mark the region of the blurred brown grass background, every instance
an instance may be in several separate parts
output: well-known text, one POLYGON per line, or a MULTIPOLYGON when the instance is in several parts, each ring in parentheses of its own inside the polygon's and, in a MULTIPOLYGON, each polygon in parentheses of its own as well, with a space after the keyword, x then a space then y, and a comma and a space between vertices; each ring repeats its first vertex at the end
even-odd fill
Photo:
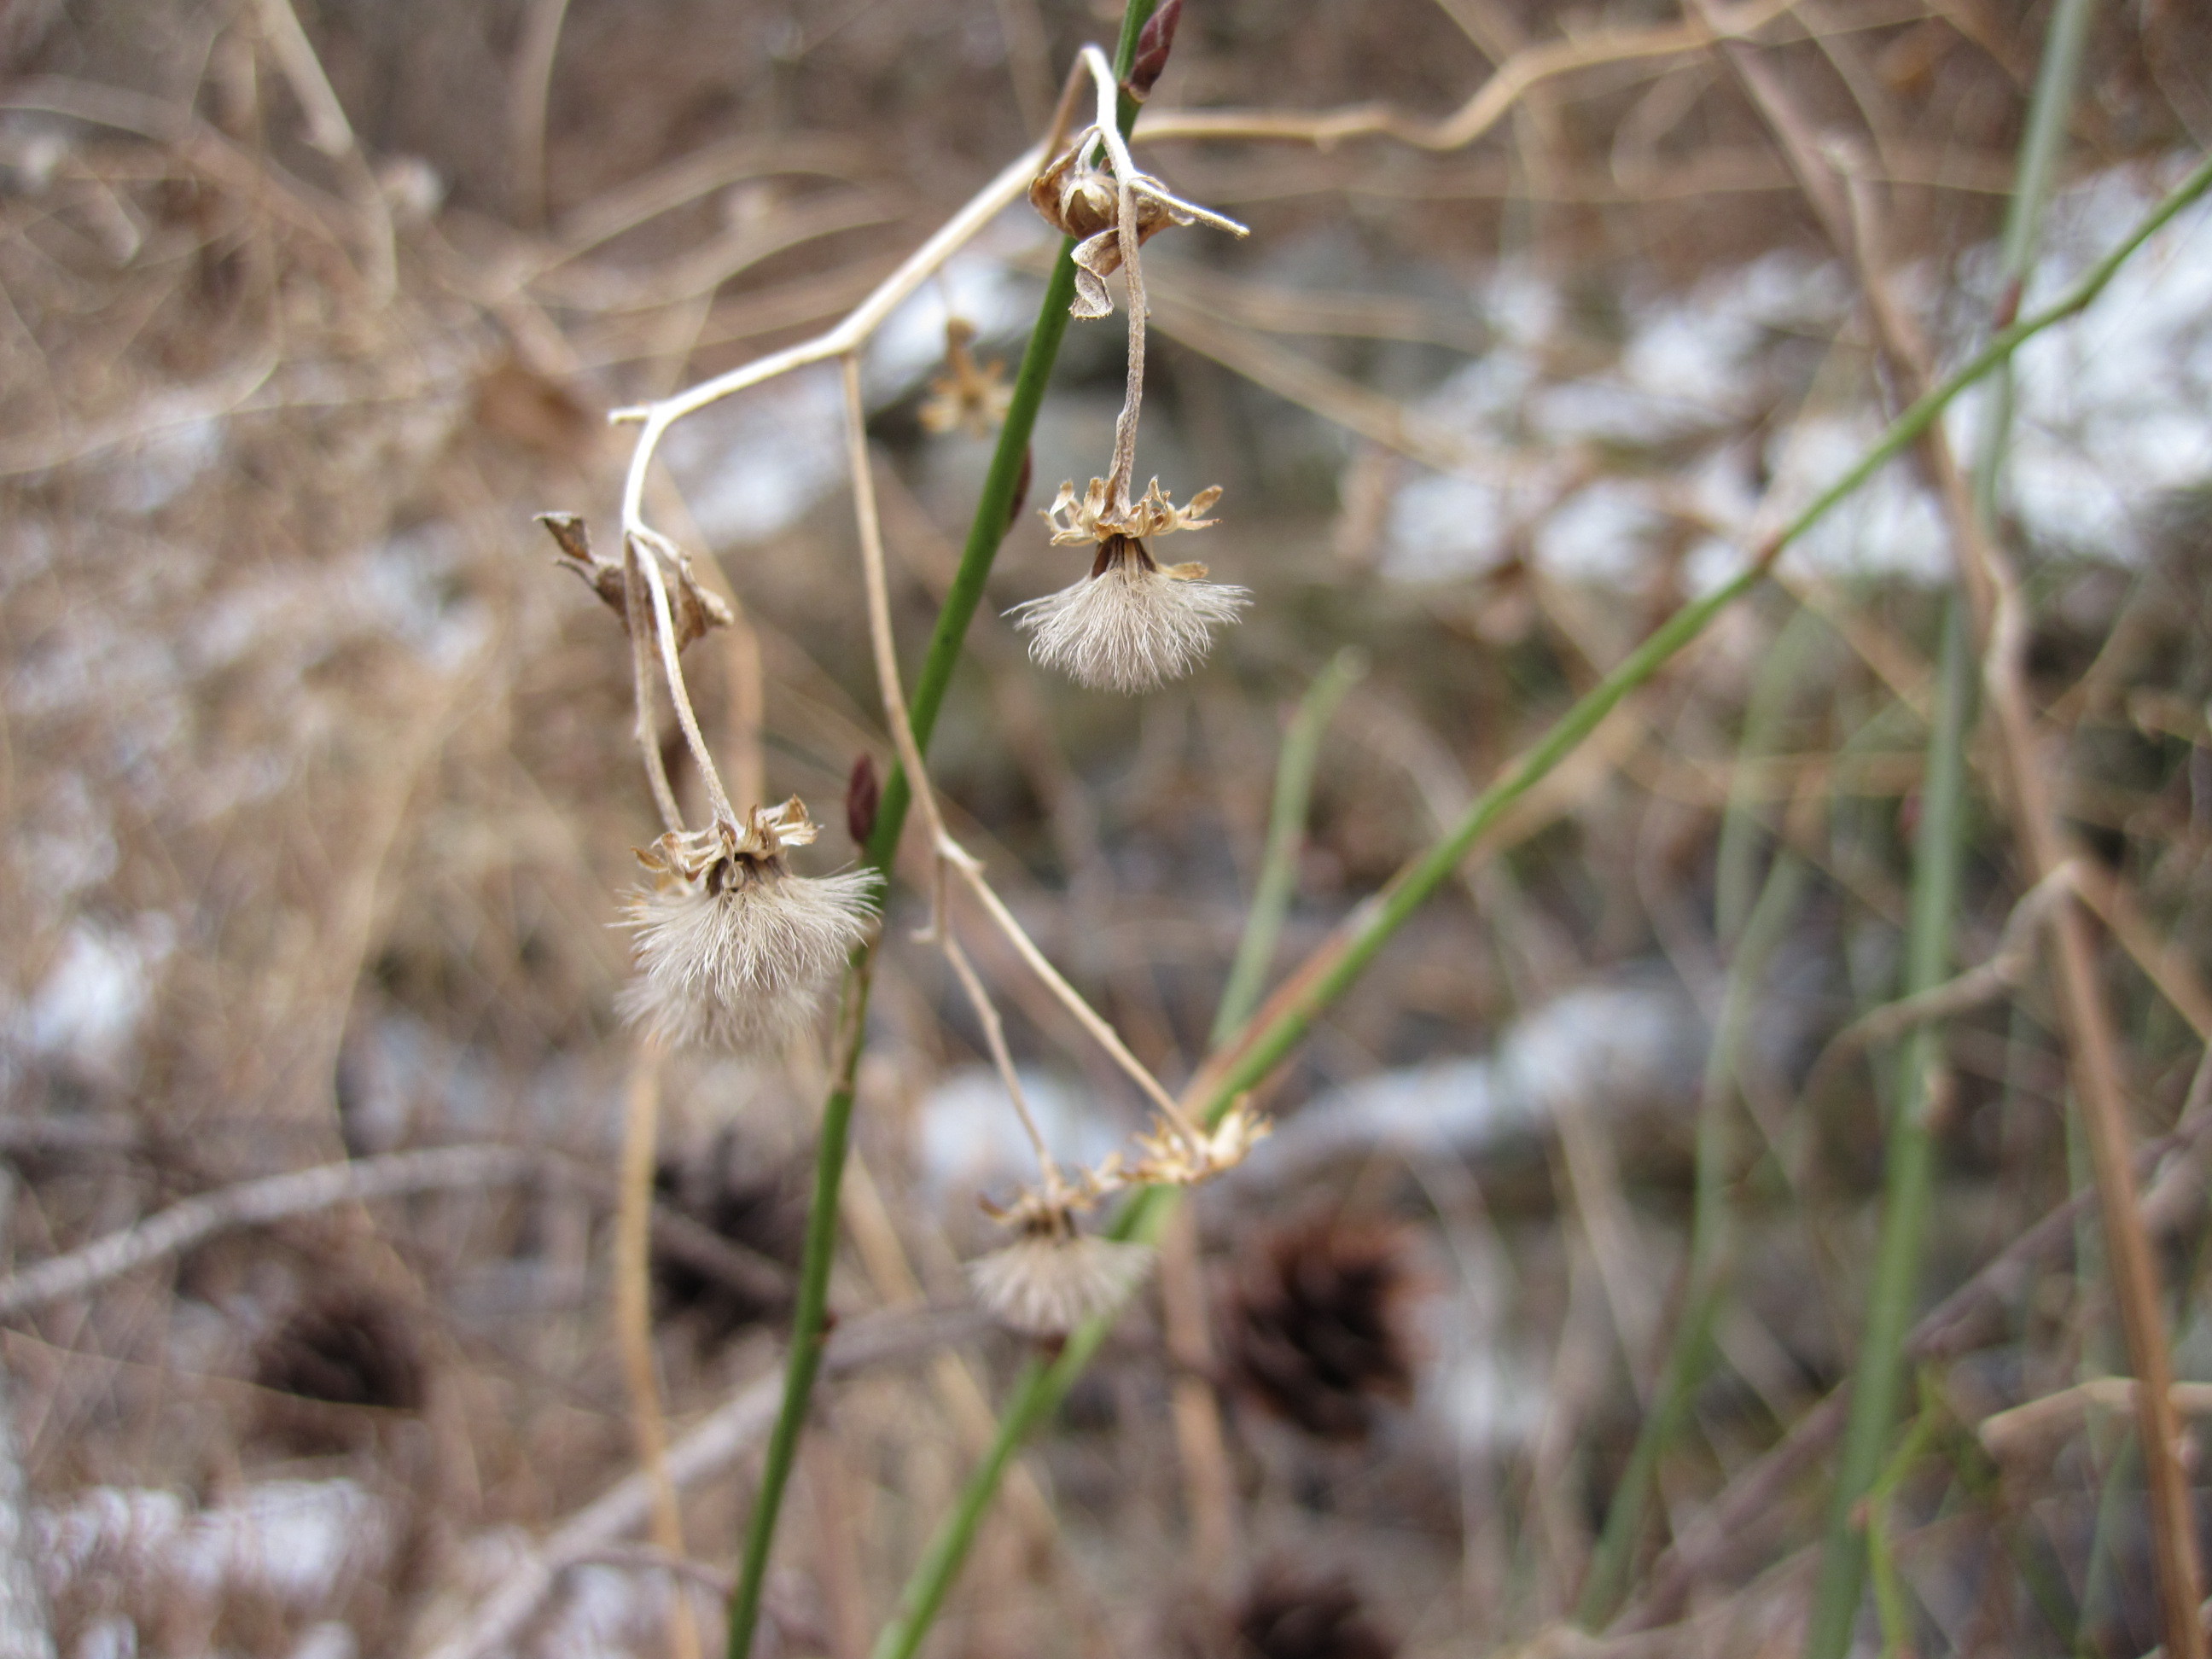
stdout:
MULTIPOLYGON (((569 1155, 576 1167, 514 1185, 336 1208, 224 1235, 171 1262, 15 1318, 0 1344, 60 1651, 273 1656, 416 1653, 457 1628, 554 1527, 629 1471, 631 1432, 608 1327, 607 1195, 630 1044, 612 1015, 623 937, 611 927, 651 802, 628 745, 627 663, 531 514, 549 507, 612 521, 623 446, 608 410, 818 331, 1030 140, 1063 66, 1114 18, 1057 0, 303 4, 18 0, 0 15, 1 1235, 19 1267, 118 1230, 167 1203, 254 1176, 408 1148, 494 1141, 569 1155)), ((1722 1363, 1661 1482, 1671 1537, 1846 1374, 1881 1180, 1876 1080, 1863 1063, 1800 1097, 1814 1056, 1894 976, 1936 595, 1911 555, 1911 500, 1718 633, 1609 726, 1411 927, 1267 1101, 1278 1143, 1200 1209, 1184 1321, 1149 1291, 988 1527, 938 1642, 944 1654, 1739 1653, 1794 1650, 1822 1493, 1816 1470, 1713 1556, 1675 1610, 1691 1622, 1601 1645, 1558 1624, 1575 1591, 1672 1316, 1700 1072, 1743 896, 1721 852, 1732 815, 1760 866, 1785 847, 1811 873, 1765 973, 1737 1081, 1757 1141, 1736 1183, 1743 1235, 1722 1363), (1224 1411, 1227 1486, 1209 1486, 1174 1422, 1178 1382, 1224 1411)), ((1370 667, 1326 747, 1283 962, 1428 841, 1443 818, 1700 580, 1699 551, 1810 425, 1846 427, 1893 392, 1852 295, 1756 111, 1709 54, 1593 67, 1540 83, 1468 149, 1162 145, 1152 158, 1177 188, 1248 221, 1249 243, 1163 238, 1147 470, 1228 489, 1214 570, 1259 598, 1189 685, 1138 702, 1079 694, 1035 672, 995 616, 979 623, 939 734, 938 781, 1027 926, 1164 1076, 1180 1078, 1203 1043, 1249 895, 1284 713, 1339 647, 1362 647, 1370 667)), ((2203 405, 2142 406, 2169 425, 2058 431, 2120 503, 2130 541, 2063 533, 2106 522, 2015 508, 2035 604, 2033 686, 2066 809, 2093 854, 2137 1130, 2172 1127, 2198 1071, 2209 1004, 2212 660, 2203 405)), ((2119 1367, 2096 1244, 2043 1259, 1935 1374, 1948 1427, 1897 1499, 1921 1652, 2141 1654, 2156 1640, 2137 1466, 2094 1409, 2000 1461, 1972 1433, 1992 1413, 2119 1367)), ((782 386, 704 417, 653 486, 662 520, 689 532, 747 624, 692 655, 710 738, 747 743, 755 668, 770 793, 831 822, 857 755, 886 760, 835 450, 810 483, 819 403, 782 386)), ((1890 252, 1939 338, 1971 338, 2046 9, 1981 0, 1800 0, 1764 46, 1804 116, 1879 190, 1890 252)), ((976 1447, 980 1407, 1018 1346, 964 1323, 836 1381, 803 1463, 770 1607, 785 1651, 857 1659, 976 1447)), ((929 952, 900 945, 902 897, 864 1078, 840 1316, 959 1297, 977 1184, 1012 1166, 972 1105, 983 1045, 929 952)), ((1662 6, 1379 0, 1359 7, 1193 0, 1159 103, 1445 112, 1531 44, 1674 21, 1662 6)), ((1931 1303, 2085 1182, 2052 1013, 2039 977, 1960 1018, 1949 1040, 1931 1303)), ((1048 251, 1013 215, 870 362, 901 636, 918 645, 954 559, 986 448, 922 432, 917 411, 945 314, 974 311, 986 358, 1009 357, 1048 251)), ((665 1206, 763 1264, 794 1262, 820 1063, 672 1065, 666 1079, 665 1206)), ((2120 192, 2212 139, 2212 12, 2156 3, 2100 15, 2072 128, 2066 182, 2120 192)), ((659 1358, 677 1434, 769 1366, 784 1310, 664 1249, 659 1358)), ((568 1571, 518 1641, 532 1652, 659 1652, 670 1583, 619 1553, 568 1571)), ((1118 325, 1078 325, 1036 441, 1039 504, 1103 462, 1121 369, 1118 325)), ((1138 1104, 1050 1005, 985 961, 1019 1054, 1078 1119, 1113 1133, 1138 1104)), ((2184 1376, 2211 1381, 2200 1205, 2168 1185, 2167 1308, 2184 1376)), ((1995 799, 1979 795, 1961 963, 1983 959, 2025 886, 1995 799)), ((1011 537, 989 590, 994 612, 1066 580, 1033 517, 1011 537)), ((690 1495, 691 1553, 730 1559, 742 1469, 690 1495)), ((2184 301, 2167 340, 2178 362, 2207 331, 2184 301)))

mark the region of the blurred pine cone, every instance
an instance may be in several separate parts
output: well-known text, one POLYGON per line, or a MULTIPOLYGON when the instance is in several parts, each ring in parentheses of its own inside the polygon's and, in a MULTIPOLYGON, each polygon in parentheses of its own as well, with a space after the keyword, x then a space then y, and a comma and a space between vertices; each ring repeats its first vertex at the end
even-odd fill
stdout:
MULTIPOLYGON (((804 1171, 763 1159, 732 1133, 725 1132, 700 1153, 680 1163, 663 1163, 655 1171, 657 1199, 729 1242, 773 1262, 796 1269, 803 1249, 807 1196, 804 1171)), ((651 1254, 651 1271, 661 1316, 691 1319, 702 1344, 716 1347, 749 1328, 781 1318, 787 1310, 784 1302, 763 1300, 703 1272, 692 1261, 656 1245, 651 1254)))
POLYGON ((1224 1321, 1228 1375, 1233 1386, 1314 1435, 1334 1439, 1357 1439, 1369 1432, 1379 1402, 1405 1402, 1413 1394, 1413 1368, 1399 1307, 1411 1282, 1401 1233, 1389 1228, 1347 1224, 1332 1216, 1281 1231, 1263 1241, 1242 1271, 1224 1321))
POLYGON ((258 1357, 255 1381, 262 1389, 316 1402, 409 1413, 421 1411, 426 1398, 425 1364, 409 1325, 396 1309, 363 1294, 336 1291, 305 1304, 265 1340, 258 1357))
POLYGON ((1206 1646, 1224 1659, 1394 1659, 1398 1646, 1371 1619, 1352 1580, 1341 1572, 1315 1572, 1279 1561, 1261 1568, 1206 1646))

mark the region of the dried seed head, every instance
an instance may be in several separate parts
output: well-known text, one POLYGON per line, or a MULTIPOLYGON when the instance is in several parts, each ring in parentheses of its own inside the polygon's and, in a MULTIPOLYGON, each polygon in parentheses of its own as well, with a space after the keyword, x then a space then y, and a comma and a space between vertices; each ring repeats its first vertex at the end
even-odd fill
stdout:
POLYGON ((971 1287, 978 1302, 994 1316, 1011 1328, 1037 1336, 1060 1336, 1123 1302, 1149 1271, 1153 1252, 1146 1246, 1079 1233, 1065 1209, 1030 1222, 1015 1242, 967 1265, 971 1287))
POLYGON ((863 871, 813 878, 790 873, 783 855, 787 848, 810 843, 818 832, 796 797, 777 808, 753 808, 743 830, 726 823, 690 836, 667 835, 639 856, 654 878, 626 908, 640 972, 620 1000, 624 1015, 666 1045, 748 1050, 775 1048, 813 1018, 824 992, 852 948, 865 938, 873 914, 873 876, 863 871))
POLYGON ((1115 534, 1102 543, 1091 574, 1069 587, 1016 606, 1009 613, 1031 638, 1030 654, 1039 664, 1059 669, 1085 687, 1136 694, 1188 674, 1204 659, 1218 629, 1234 621, 1249 598, 1244 588, 1207 581, 1202 563, 1161 568, 1136 538, 1115 534))

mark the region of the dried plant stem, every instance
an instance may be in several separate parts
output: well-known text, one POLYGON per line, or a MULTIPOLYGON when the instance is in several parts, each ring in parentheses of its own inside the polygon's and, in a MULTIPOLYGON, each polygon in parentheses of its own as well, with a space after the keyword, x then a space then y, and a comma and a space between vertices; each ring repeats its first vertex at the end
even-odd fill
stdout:
POLYGON ((966 955, 954 938, 948 922, 941 927, 940 945, 982 1028, 989 1054, 1036 1158, 1044 1187, 1049 1194, 1059 1192, 1061 1178, 1047 1144, 1030 1108, 1006 1040, 1002 1022, 987 991, 966 955))
MULTIPOLYGON (((1480 839, 1586 739, 1625 699, 1649 681, 1717 617, 1759 584, 1775 557, 1928 429, 1950 402, 2007 359, 2021 343, 2087 307, 2134 251, 2212 185, 2212 158, 2208 158, 2057 301, 1999 331, 1956 372, 1912 403, 1863 457, 1765 543, 1745 572, 1679 610, 1571 707, 1528 751, 1474 801, 1451 830, 1346 919, 1334 935, 1273 994, 1237 1040, 1209 1058, 1184 1092, 1192 1117, 1211 1123, 1266 1077, 1435 890, 1450 879, 1480 839)), ((872 1659, 908 1659, 922 1642, 963 1559, 999 1481, 1022 1442, 1050 1414, 1103 1341, 1108 1327, 1102 1318, 1079 1328, 1049 1368, 1032 1361, 1015 1381, 994 1442, 907 1581, 893 1618, 878 1637, 872 1659)), ((1111 1230, 1116 1237, 1150 1239, 1181 1194, 1148 1188, 1126 1204, 1111 1230)))
POLYGON ((1796 0, 1764 0, 1741 15, 1644 29, 1605 31, 1531 46, 1513 53, 1456 112, 1436 122, 1421 121, 1376 103, 1321 112, 1264 110, 1148 111, 1133 137, 1138 141, 1260 139, 1307 143, 1326 148, 1358 137, 1383 137, 1420 149, 1440 151, 1462 149, 1495 127, 1533 88, 1560 76, 1597 66, 1695 53, 1719 40, 1750 35, 1793 9, 1796 0))
POLYGON ((981 873, 981 864, 953 846, 946 859, 1030 969, 1085 1030, 1143 1092, 1171 1126, 1192 1145, 1200 1138, 1198 1129, 1181 1104, 1130 1050, 1111 1024, 1097 1013, 1042 953, 981 873))
MULTIPOLYGON (((679 1500, 666 1468, 666 1431, 653 1344, 649 1248, 659 1101, 659 1055, 649 1042, 641 1046, 633 1062, 624 1100, 624 1126, 613 1253, 614 1310, 617 1341, 631 1412, 633 1437, 641 1468, 651 1493, 651 1531, 653 1546, 678 1560, 685 1556, 679 1500)), ((672 1659, 699 1659, 700 1639, 690 1598, 679 1593, 670 1601, 669 1641, 672 1659)))
POLYGON ((681 666, 675 625, 659 556, 675 558, 675 549, 656 532, 641 530, 636 538, 646 544, 648 556, 638 559, 650 593, 660 659, 672 703, 707 791, 718 823, 737 825, 737 812, 723 785, 693 705, 681 666))
MULTIPOLYGON (((857 951, 841 1000, 837 1073, 825 1106, 784 1389, 747 1535, 729 1629, 729 1659, 750 1656, 782 1493, 810 1401, 824 1327, 829 1274, 835 1252, 838 1200, 866 1022, 874 942, 857 951)), ((1008 532, 1027 467, 1029 440, 1068 322, 1075 276, 1072 239, 1064 239, 1014 381, 1012 394, 953 581, 943 601, 904 716, 917 753, 925 750, 998 548, 1008 532)), ((1018 198, 1048 155, 1042 144, 1012 163, 838 327, 813 342, 710 382, 668 404, 630 414, 647 422, 625 487, 625 522, 636 514, 653 440, 684 413, 787 369, 850 351, 908 294, 1004 206, 1018 198)), ((885 784, 866 850, 867 863, 887 878, 917 786, 902 758, 885 784)), ((1157 0, 1129 0, 1115 62, 1127 70, 1137 34, 1157 0)))
POLYGON ((534 1153, 514 1147, 465 1146, 405 1152, 362 1160, 336 1163, 225 1188, 173 1205, 132 1226, 0 1279, 0 1320, 89 1291, 141 1266, 173 1255, 222 1231, 258 1225, 345 1204, 422 1192, 496 1186, 529 1179, 544 1167, 534 1153))
POLYGON ((1213 1381, 1214 1355, 1206 1312, 1205 1288, 1193 1211, 1179 1206, 1164 1231, 1160 1250, 1160 1285, 1167 1350, 1176 1371, 1170 1389, 1170 1412, 1184 1484, 1194 1569, 1200 1583, 1218 1583, 1237 1553, 1237 1483, 1226 1449, 1213 1381))
MULTIPOLYGON (((903 775, 913 781, 913 793, 930 835, 939 878, 947 869, 963 881, 1041 981, 1181 1133, 1195 1137, 1175 1099, 1127 1048, 1112 1025, 1096 1012, 1037 947, 982 875, 981 863, 951 836, 939 810, 904 697, 891 627, 882 534, 868 457, 856 357, 843 358, 847 442, 861 546, 872 644, 880 691, 903 775)), ((932 930, 942 935, 949 925, 941 914, 933 917, 932 930)))
POLYGON ((679 833, 684 827, 681 809, 675 798, 659 746, 653 690, 653 636, 659 633, 658 615, 642 569, 653 558, 632 537, 623 538, 625 621, 631 648, 634 714, 634 738, 639 747, 656 806, 668 831, 679 833))

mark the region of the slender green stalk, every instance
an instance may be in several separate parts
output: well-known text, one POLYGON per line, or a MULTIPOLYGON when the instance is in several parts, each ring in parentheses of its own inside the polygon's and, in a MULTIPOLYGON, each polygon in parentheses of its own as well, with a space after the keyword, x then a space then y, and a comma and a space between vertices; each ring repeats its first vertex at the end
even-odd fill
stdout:
POLYGON ((1261 865, 1251 908, 1213 1023, 1208 1045, 1218 1049, 1243 1024, 1260 999, 1296 883, 1297 854, 1304 841, 1312 785, 1321 738, 1339 703, 1365 671, 1364 654, 1353 647, 1339 651, 1309 688, 1286 732, 1280 750, 1261 865))
MULTIPOLYGON (((761 1485, 747 1523, 738 1585, 732 1600, 727 1647, 728 1659, 750 1659, 781 1504, 805 1424, 825 1335, 828 1285, 836 1246, 839 1200, 878 939, 855 949, 840 1000, 837 1078, 825 1103, 781 1401, 765 1455, 761 1485)), ((1071 239, 1064 240, 1020 362, 1006 414, 954 577, 943 602, 909 701, 909 719, 917 746, 926 750, 996 554, 1020 507, 1035 422, 1069 320, 1075 276, 1071 239)), ((894 767, 884 787, 864 854, 885 889, 913 796, 903 767, 894 767)), ((1158 0, 1128 0, 1115 60, 1116 74, 1127 76, 1139 32, 1158 0)), ((1135 106, 1125 97, 1120 113, 1125 131, 1134 119, 1135 106)))
POLYGON ((1577 1605, 1577 1621, 1589 1630, 1610 1621, 1626 1595, 1664 1455, 1686 1424, 1696 1392, 1711 1367, 1713 1328, 1725 1298, 1734 1241, 1727 1189, 1735 1159, 1732 1127, 1737 1062, 1766 966, 1797 909, 1804 890, 1806 869, 1793 854, 1778 853, 1735 944, 1707 1057, 1696 1133, 1694 1197, 1682 1316, 1668 1350, 1656 1401, 1642 1424, 1627 1466, 1612 1498, 1577 1605))
POLYGON ((1922 1407, 1897 1451, 1866 1496, 1866 1535, 1874 1593, 1882 1635, 1882 1659, 1910 1659, 1914 1651, 1911 1639, 1911 1615, 1906 1589, 1898 1568, 1889 1528, 1889 1510, 1899 1487, 1930 1447, 1938 1421, 1938 1409, 1933 1399, 1923 1398, 1922 1407))
MULTIPOLYGON (((1903 1045, 1888 1133, 1882 1217, 1869 1298, 1805 1650, 1808 1659, 1838 1659, 1850 1650, 1869 1563, 1861 1505, 1882 1465, 1905 1372, 1905 1342, 1916 1308, 1933 1188, 1935 1075, 1942 1054, 1942 1023, 1929 1020, 1916 1026, 1903 1045)), ((1965 753, 1972 691, 1972 661, 1956 596, 1947 603, 1936 702, 1916 846, 1903 994, 1916 995, 1943 981, 1951 971, 1952 932, 1965 850, 1965 753)))
MULTIPOLYGON (((1218 1066, 1208 1065, 1194 1115, 1210 1124, 1267 1074, 1428 896, 1449 877, 1479 839, 1583 741, 1624 698, 1648 681, 1720 613, 1759 585, 1773 557, 1915 440, 1959 394, 2008 358, 2021 343, 2090 304, 2131 252, 2212 185, 2212 157, 2207 158, 2124 240, 2057 302, 1998 333, 1981 351, 1900 416, 1861 460, 1770 540, 1751 568, 1711 593, 1683 607, 1568 710, 1536 744, 1474 802, 1449 833, 1354 912, 1335 935, 1275 994, 1218 1066)), ((1050 1368, 1032 1362, 1017 1378, 992 1446, 907 1582, 896 1612, 872 1650, 872 1659, 907 1659, 922 1642, 1016 1448, 1048 1416, 1106 1334, 1103 1319, 1079 1330, 1050 1368)), ((1139 1194, 1116 1218, 1115 1237, 1154 1237, 1175 1196, 1155 1190, 1139 1194)))
MULTIPOLYGON (((1905 1368, 1904 1344, 1917 1297, 1934 1182, 1931 1083, 1942 1055, 1942 1026, 1930 1022, 1917 1027, 1903 1047, 1888 1139, 1882 1219, 1868 1310, 1805 1646, 1806 1659, 1840 1659, 1850 1648, 1869 1563, 1869 1540, 1858 1520, 1893 1428, 1905 1368)), ((1975 672, 1962 608, 1955 593, 1947 605, 1936 705, 1916 852, 1904 991, 1908 996, 1931 988, 1950 972, 1952 927, 1964 858, 1964 777, 1975 672)), ((2015 308, 2033 262, 2039 228, 2065 133, 2094 0, 2061 0, 2052 17, 2032 100, 2001 248, 2001 316, 2015 308)), ((1996 365, 1989 390, 1974 483, 1977 507, 1985 524, 1993 519, 2012 410, 2009 358, 1996 365)))

